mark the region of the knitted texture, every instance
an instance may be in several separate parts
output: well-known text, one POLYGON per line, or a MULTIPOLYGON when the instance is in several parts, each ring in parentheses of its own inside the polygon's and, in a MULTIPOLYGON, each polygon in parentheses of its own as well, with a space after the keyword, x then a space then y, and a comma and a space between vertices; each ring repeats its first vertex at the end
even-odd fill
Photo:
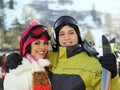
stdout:
POLYGON ((33 77, 32 80, 32 86, 33 86, 32 90, 51 90, 50 87, 49 79, 48 75, 46 71, 36 71, 38 72, 33 72, 32 77, 33 77))

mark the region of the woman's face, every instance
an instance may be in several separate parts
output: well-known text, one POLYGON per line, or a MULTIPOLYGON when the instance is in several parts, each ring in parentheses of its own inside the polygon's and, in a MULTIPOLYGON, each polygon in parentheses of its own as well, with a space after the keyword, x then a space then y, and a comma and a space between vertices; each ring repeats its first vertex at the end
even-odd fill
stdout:
POLYGON ((79 44, 78 43, 78 37, 76 31, 75 33, 75 29, 69 26, 64 26, 64 28, 63 26, 59 32, 59 42, 60 46, 71 46, 79 44))
POLYGON ((31 55, 34 57, 41 58, 45 58, 46 54, 47 54, 49 45, 48 42, 47 42, 43 40, 37 40, 33 42, 32 41, 31 48, 31 55))

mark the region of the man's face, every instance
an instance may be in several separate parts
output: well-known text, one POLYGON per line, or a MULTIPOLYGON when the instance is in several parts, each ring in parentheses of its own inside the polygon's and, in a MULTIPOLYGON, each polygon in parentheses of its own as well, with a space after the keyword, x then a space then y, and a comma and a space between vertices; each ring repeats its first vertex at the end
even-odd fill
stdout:
POLYGON ((63 26, 59 32, 59 42, 60 46, 71 46, 79 44, 78 43, 78 37, 76 31, 75 33, 75 29, 69 26, 64 26, 64 28, 63 26))

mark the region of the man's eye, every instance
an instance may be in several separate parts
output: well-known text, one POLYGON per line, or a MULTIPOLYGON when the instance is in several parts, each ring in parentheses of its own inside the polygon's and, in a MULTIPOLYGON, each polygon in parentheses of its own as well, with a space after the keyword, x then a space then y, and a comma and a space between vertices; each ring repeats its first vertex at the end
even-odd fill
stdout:
POLYGON ((61 36, 65 34, 61 33, 58 35, 61 36))
POLYGON ((74 34, 74 32, 69 32, 69 34, 74 34))

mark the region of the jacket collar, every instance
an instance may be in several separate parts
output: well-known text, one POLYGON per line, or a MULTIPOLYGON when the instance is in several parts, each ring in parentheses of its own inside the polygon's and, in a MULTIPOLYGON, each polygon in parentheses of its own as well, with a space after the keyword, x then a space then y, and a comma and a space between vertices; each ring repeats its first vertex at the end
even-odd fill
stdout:
POLYGON ((59 47, 59 54, 60 56, 64 54, 62 53, 66 54, 67 58, 69 58, 81 52, 82 50, 83 52, 83 48, 79 45, 75 45, 73 46, 63 47, 59 47))

